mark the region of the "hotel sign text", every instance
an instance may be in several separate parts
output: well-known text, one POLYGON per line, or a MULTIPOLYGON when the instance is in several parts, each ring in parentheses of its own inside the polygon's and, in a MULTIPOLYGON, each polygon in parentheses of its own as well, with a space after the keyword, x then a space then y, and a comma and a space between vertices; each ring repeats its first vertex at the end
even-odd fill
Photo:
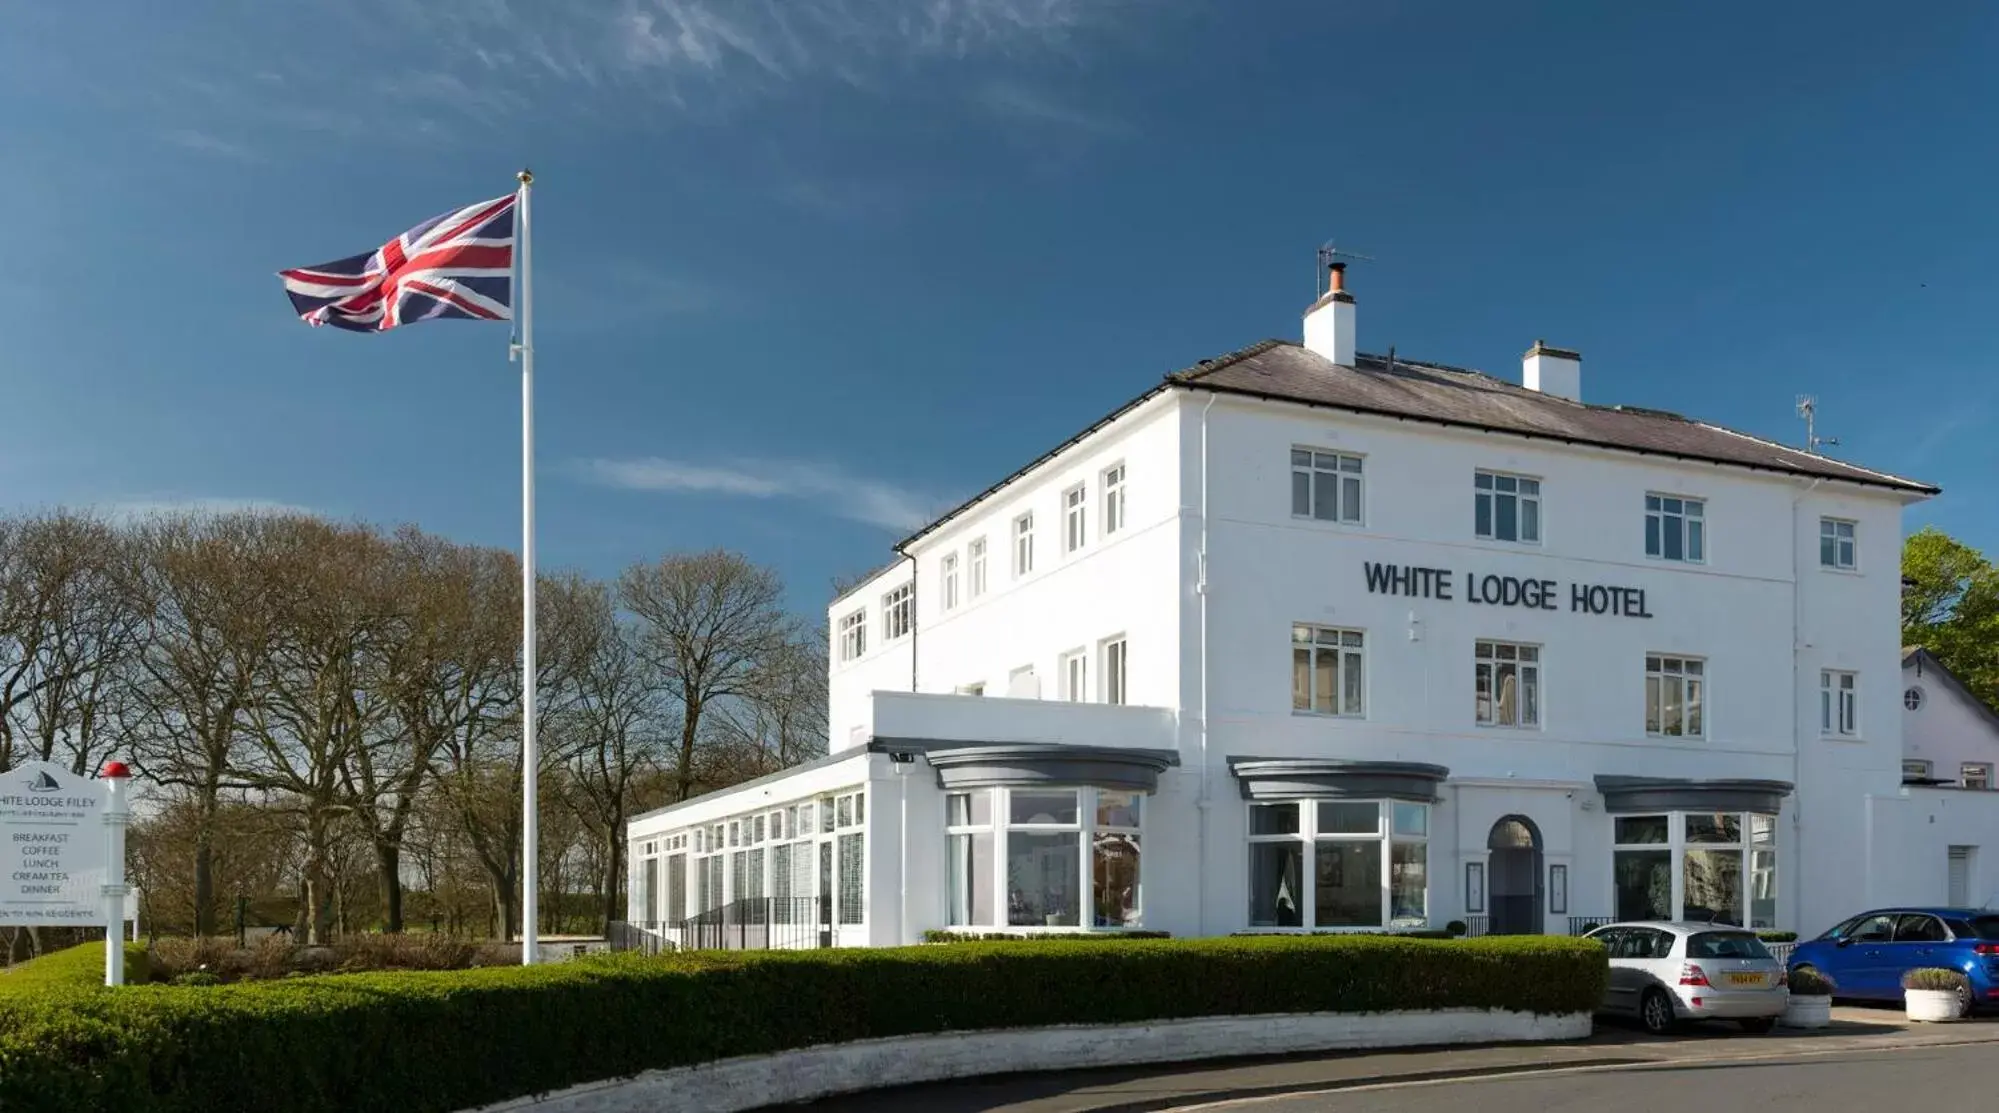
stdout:
POLYGON ((1466 572, 1459 584, 1450 569, 1365 562, 1364 567, 1368 592, 1452 601, 1460 596, 1470 604, 1523 607, 1553 611, 1563 608, 1578 613, 1651 619, 1643 589, 1601 584, 1568 583, 1566 593, 1562 581, 1466 572))

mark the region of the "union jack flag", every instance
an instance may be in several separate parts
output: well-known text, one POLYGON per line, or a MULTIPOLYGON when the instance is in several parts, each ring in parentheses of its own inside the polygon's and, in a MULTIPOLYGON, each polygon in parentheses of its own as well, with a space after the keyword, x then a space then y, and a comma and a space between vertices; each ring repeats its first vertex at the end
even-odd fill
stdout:
POLYGON ((384 331, 405 323, 444 318, 507 320, 511 317, 511 284, 517 195, 512 194, 452 211, 422 223, 375 251, 315 266, 280 271, 279 276, 298 314, 309 324, 363 332, 384 331))

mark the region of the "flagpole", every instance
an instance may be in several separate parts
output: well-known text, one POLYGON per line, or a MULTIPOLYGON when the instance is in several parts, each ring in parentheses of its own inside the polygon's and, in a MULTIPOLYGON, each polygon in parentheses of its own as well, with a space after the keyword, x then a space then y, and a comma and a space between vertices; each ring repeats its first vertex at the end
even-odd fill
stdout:
POLYGON ((521 936, 523 965, 532 965, 538 960, 538 786, 536 589, 533 406, 533 335, 532 331, 530 198, 533 174, 525 168, 518 173, 517 214, 520 266, 519 339, 516 348, 522 362, 522 554, 523 602, 522 869, 521 936))

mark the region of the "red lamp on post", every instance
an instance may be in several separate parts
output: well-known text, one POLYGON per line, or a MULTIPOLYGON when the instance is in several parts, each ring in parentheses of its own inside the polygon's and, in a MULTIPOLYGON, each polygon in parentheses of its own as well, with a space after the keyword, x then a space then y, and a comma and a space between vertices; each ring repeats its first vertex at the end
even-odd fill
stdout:
POLYGON ((128 888, 125 882, 125 843, 129 811, 125 788, 131 774, 126 763, 110 759, 101 766, 99 777, 106 786, 104 813, 107 847, 105 880, 102 888, 106 926, 104 975, 106 987, 123 985, 125 978, 123 937, 124 907, 128 888))

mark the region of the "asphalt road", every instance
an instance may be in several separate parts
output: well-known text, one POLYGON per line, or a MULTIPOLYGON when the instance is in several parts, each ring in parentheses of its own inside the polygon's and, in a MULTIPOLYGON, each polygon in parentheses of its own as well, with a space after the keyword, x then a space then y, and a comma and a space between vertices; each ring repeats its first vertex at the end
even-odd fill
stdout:
POLYGON ((1999 1053, 1989 1044, 1910 1048, 1834 1056, 1811 1054, 1775 1058, 1615 1067, 1434 1082, 1398 1083, 1343 1091, 1256 1097, 1171 1107, 1177 1113, 1548 1113, 1679 1113, 1740 1110, 1774 1113, 1795 1110, 1816 1113, 1878 1113, 1882 1110, 1991 1108, 1991 1067, 1999 1053))

